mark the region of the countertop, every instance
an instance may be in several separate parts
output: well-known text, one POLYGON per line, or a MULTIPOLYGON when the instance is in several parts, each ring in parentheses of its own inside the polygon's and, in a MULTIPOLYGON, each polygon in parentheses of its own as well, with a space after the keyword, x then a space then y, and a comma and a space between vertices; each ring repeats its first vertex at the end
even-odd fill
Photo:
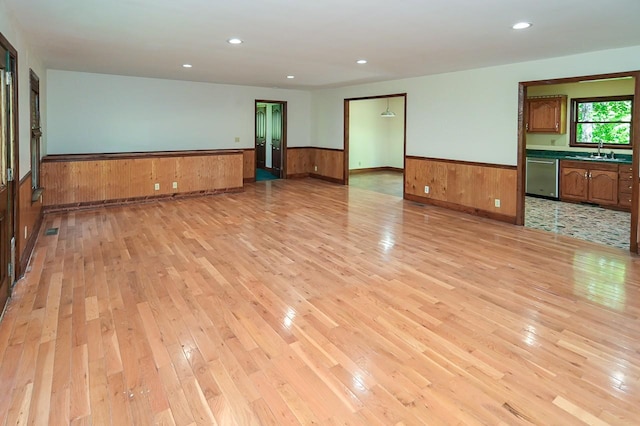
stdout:
POLYGON ((614 154, 615 159, 605 158, 591 158, 591 153, 586 152, 564 151, 554 151, 544 150, 526 149, 526 157, 546 158, 564 160, 599 162, 621 164, 632 164, 632 156, 625 154, 614 154))

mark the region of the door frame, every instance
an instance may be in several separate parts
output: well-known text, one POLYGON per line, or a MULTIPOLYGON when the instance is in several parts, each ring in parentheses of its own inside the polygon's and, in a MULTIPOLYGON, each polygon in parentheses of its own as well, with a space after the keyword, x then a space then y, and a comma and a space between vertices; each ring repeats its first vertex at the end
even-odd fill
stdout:
POLYGON ((287 101, 277 100, 272 100, 256 99, 254 103, 254 131, 254 178, 257 177, 257 155, 255 155, 257 151, 256 138, 257 134, 256 123, 256 117, 258 110, 258 103, 275 104, 280 104, 282 107, 282 130, 281 153, 282 156, 280 176, 281 179, 287 179, 286 169, 287 171, 287 101))
MULTIPOLYGON (((7 189, 10 195, 8 212, 11 225, 9 228, 8 236, 9 260, 12 264, 12 274, 9 274, 8 296, 7 303, 10 298, 17 274, 16 267, 16 244, 11 244, 12 239, 15 243, 16 229, 20 229, 18 222, 19 192, 17 189, 17 183, 19 180, 19 172, 18 168, 19 162, 19 125, 19 100, 18 79, 19 73, 18 52, 3 34, 0 32, 0 46, 8 51, 14 63, 14 69, 12 70, 13 106, 12 114, 13 128, 13 140, 8 143, 7 150, 8 157, 11 161, 7 161, 7 168, 13 169, 13 180, 7 180, 7 189)), ((6 303, 0 309, 0 319, 5 310, 6 303)))
POLYGON ((638 233, 639 204, 640 198, 638 194, 639 185, 640 137, 640 109, 637 104, 640 100, 640 70, 623 72, 554 79, 520 82, 518 88, 518 147, 516 225, 524 226, 526 170, 526 145, 525 118, 527 113, 525 109, 528 87, 535 86, 575 83, 582 81, 587 81, 628 77, 634 77, 634 111, 632 119, 632 173, 634 177, 632 187, 630 243, 630 251, 639 254, 638 233))
POLYGON ((407 94, 405 91, 404 93, 400 93, 384 95, 377 95, 364 97, 350 98, 344 98, 344 118, 343 122, 344 128, 344 147, 343 182, 344 186, 349 184, 349 145, 350 105, 351 101, 369 100, 393 98, 402 96, 404 103, 403 143, 403 198, 405 198, 405 188, 406 158, 407 125, 407 94))

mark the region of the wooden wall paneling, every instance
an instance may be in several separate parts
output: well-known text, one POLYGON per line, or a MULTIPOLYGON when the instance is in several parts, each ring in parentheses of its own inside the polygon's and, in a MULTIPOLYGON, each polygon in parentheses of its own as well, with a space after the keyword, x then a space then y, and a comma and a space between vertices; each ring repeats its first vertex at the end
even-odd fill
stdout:
POLYGON ((287 177, 307 177, 313 170, 313 162, 314 148, 308 147, 289 147, 287 150, 287 177))
POLYGON ((44 205, 49 206, 68 206, 87 203, 92 204, 142 198, 168 196, 193 192, 202 192, 241 189, 243 184, 243 154, 240 150, 217 155, 209 153, 204 155, 150 155, 144 154, 124 156, 118 155, 111 158, 103 154, 95 157, 100 159, 93 160, 88 156, 61 160, 43 161, 44 205), (154 183, 160 184, 160 189, 155 191, 154 183), (178 188, 174 189, 172 183, 177 182, 178 188))
POLYGON ((32 188, 31 171, 19 182, 19 189, 20 193, 19 198, 18 216, 17 221, 18 225, 16 235, 16 256, 18 263, 17 277, 23 275, 25 271, 31 251, 35 245, 38 233, 42 223, 42 202, 38 200, 32 203, 32 188), (27 232, 25 237, 25 228, 26 226, 27 232))
POLYGON ((406 159, 405 182, 405 188, 406 198, 450 208, 509 222, 515 222, 517 201, 517 167, 430 159, 411 157, 406 159), (500 207, 495 206, 495 199, 500 199, 500 207), (429 194, 425 194, 424 186, 429 186, 429 194))
POLYGON ((317 171, 313 171, 312 174, 314 177, 323 178, 333 181, 343 183, 344 177, 344 151, 342 150, 321 148, 314 148, 314 159, 313 166, 317 166, 317 171))
POLYGON ((243 178, 244 182, 251 182, 255 181, 256 176, 255 175, 256 162, 255 153, 255 149, 245 149, 243 152, 243 178))

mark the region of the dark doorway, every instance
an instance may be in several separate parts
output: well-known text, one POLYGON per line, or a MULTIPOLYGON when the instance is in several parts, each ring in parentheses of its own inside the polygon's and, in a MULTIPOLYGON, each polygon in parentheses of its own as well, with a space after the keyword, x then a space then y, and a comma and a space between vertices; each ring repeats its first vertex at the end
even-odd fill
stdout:
POLYGON ((286 177, 286 102, 282 101, 256 100, 255 109, 255 122, 256 120, 255 133, 256 181, 272 180, 286 177))

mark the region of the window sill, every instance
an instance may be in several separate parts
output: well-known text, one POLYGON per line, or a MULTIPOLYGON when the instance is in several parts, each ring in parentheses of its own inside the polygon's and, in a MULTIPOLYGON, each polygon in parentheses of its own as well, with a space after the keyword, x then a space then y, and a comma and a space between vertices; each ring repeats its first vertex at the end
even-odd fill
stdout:
POLYGON ((38 202, 41 196, 44 191, 44 188, 33 188, 32 191, 32 195, 31 199, 32 203, 38 202))

